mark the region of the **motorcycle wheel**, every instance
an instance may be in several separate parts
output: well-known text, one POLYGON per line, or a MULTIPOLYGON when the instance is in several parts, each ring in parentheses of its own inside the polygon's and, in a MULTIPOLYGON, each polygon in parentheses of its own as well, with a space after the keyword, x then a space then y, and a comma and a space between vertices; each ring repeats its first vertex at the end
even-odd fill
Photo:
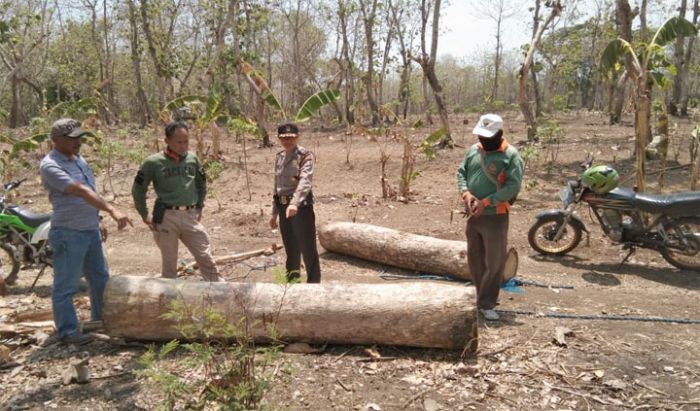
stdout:
POLYGON ((555 216, 549 216, 538 219, 528 232, 528 241, 531 247, 540 254, 549 255, 563 255, 568 253, 579 245, 582 237, 582 231, 580 227, 569 222, 565 226, 562 235, 558 241, 552 240, 561 226, 563 218, 555 216))
POLYGON ((700 218, 696 217, 687 217, 674 220, 664 227, 670 241, 669 246, 661 249, 660 251, 664 259, 672 265, 680 269, 700 272, 700 218), (688 246, 684 245, 683 239, 687 242, 688 246))
POLYGON ((8 285, 12 285, 16 282, 18 273, 20 269, 19 261, 16 260, 14 256, 14 252, 11 246, 4 244, 0 244, 0 276, 4 277, 4 282, 8 285))

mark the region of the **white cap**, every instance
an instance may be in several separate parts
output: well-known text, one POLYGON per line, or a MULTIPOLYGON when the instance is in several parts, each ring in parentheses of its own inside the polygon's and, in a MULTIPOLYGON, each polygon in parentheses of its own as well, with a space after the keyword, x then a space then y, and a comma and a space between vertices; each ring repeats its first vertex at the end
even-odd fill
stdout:
POLYGON ((503 119, 499 115, 493 114, 486 114, 481 116, 478 122, 473 130, 473 134, 477 135, 482 137, 489 138, 493 137, 498 131, 502 130, 503 126, 503 119))

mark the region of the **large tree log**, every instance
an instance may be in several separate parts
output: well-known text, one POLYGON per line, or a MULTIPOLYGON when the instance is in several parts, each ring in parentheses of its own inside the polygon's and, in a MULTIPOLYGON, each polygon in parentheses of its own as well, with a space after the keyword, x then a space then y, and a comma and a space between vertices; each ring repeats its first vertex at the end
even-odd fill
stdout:
MULTIPOLYGON (((466 251, 466 242, 447 240, 412 234, 374 225, 344 222, 337 222, 322 225, 317 232, 321 244, 326 250, 415 271, 441 275, 446 275, 467 280, 471 280, 466 251)), ((504 276, 506 281, 517 274, 518 259, 516 251, 511 248, 507 254, 504 276)))
POLYGON ((179 298, 192 307, 204 304, 224 314, 231 323, 238 324, 244 316, 250 326, 250 337, 259 342, 270 342, 270 332, 273 325, 279 339, 285 342, 397 345, 454 349, 477 349, 477 317, 473 288, 428 282, 392 284, 354 284, 336 283, 283 285, 271 283, 212 283, 129 276, 115 276, 109 280, 104 295, 103 317, 106 333, 112 336, 143 340, 168 340, 181 337, 173 321, 161 318, 163 314, 169 311, 170 303, 179 298))

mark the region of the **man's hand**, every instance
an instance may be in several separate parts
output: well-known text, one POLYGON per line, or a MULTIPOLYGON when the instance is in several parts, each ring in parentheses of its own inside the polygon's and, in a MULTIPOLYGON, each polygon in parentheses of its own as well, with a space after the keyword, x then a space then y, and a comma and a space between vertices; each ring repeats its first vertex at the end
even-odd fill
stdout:
POLYGON ((130 218, 121 212, 113 208, 110 211, 110 216, 117 222, 117 226, 118 230, 121 230, 126 227, 127 223, 133 227, 133 223, 130 218))
POLYGON ((297 214, 298 210, 298 207, 294 205, 289 205, 286 210, 286 218, 288 219, 293 217, 297 214))
POLYGON ((202 208, 195 208, 195 217, 196 221, 200 222, 202 217, 202 208))
POLYGON ((471 216, 476 217, 478 217, 483 214, 485 208, 483 202, 481 201, 476 200, 472 205, 470 208, 470 212, 471 216))
POLYGON ((475 202, 478 202, 478 199, 474 196, 468 191, 464 191, 461 196, 464 204, 471 212, 471 210, 475 202))
POLYGON ((272 229, 276 229, 278 226, 277 219, 277 215, 273 215, 269 221, 269 224, 272 229))
POLYGON ((106 224, 102 221, 100 221, 99 228, 101 236, 102 242, 106 242, 108 237, 108 230, 106 224))
POLYGON ((152 221, 152 218, 148 216, 144 218, 143 217, 143 221, 151 230, 155 230, 155 227, 152 221))

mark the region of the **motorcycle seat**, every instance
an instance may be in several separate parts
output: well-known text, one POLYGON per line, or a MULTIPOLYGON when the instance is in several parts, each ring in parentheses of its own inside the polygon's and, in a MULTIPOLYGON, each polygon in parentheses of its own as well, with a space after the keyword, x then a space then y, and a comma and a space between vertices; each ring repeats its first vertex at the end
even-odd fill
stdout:
POLYGON ((20 218, 21 221, 28 226, 35 228, 39 226, 45 222, 50 220, 52 214, 44 214, 36 213, 32 211, 15 206, 16 207, 8 207, 7 210, 14 215, 20 218))
POLYGON ((637 193, 635 197, 635 205, 642 211, 658 214, 662 213, 666 215, 679 217, 682 216, 700 216, 700 191, 695 191, 691 192, 683 192, 665 195, 652 194, 646 193, 637 193))

